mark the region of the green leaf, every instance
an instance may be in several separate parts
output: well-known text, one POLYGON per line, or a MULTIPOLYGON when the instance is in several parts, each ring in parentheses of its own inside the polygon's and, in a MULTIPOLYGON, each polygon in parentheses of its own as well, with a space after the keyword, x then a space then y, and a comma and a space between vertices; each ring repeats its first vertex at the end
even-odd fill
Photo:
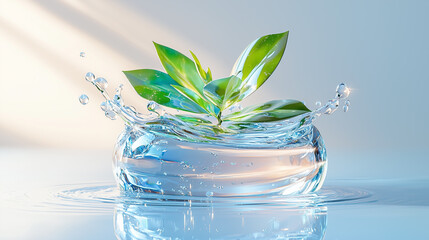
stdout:
POLYGON ((205 119, 194 116, 182 115, 176 115, 174 116, 185 122, 191 123, 204 124, 212 124, 211 122, 205 119))
POLYGON ((195 65, 201 77, 204 81, 206 84, 211 81, 211 74, 209 77, 208 75, 204 70, 201 65, 200 62, 196 56, 191 50, 190 52, 195 62, 195 65), (210 81, 209 79, 210 77, 210 81))
POLYGON ((204 93, 207 98, 218 107, 219 107, 221 111, 228 107, 238 100, 239 95, 240 91, 240 86, 242 82, 241 79, 235 76, 230 76, 230 77, 214 80, 207 84, 204 88, 204 93))
POLYGON ((167 73, 180 85, 193 91, 198 94, 202 97, 203 93, 204 82, 197 70, 193 61, 181 53, 175 50, 165 46, 158 44, 154 42, 155 47, 157 51, 159 57, 167 73))
POLYGON ((185 96, 192 101, 197 104, 201 107, 208 113, 214 116, 216 116, 219 112, 219 108, 214 105, 194 92, 184 87, 177 85, 173 85, 171 86, 175 89, 184 96, 185 96))
POLYGON ((306 113, 311 112, 302 102, 294 100, 274 100, 266 103, 248 107, 238 112, 233 113, 229 115, 225 116, 224 120, 228 121, 245 122, 266 122, 277 121, 295 117, 302 114, 306 113))
POLYGON ((204 94, 211 102, 217 106, 221 106, 223 102, 223 98, 225 94, 225 91, 229 82, 230 78, 229 76, 228 78, 224 78, 211 81, 211 82, 204 87, 204 94))
POLYGON ((171 86, 172 84, 176 84, 178 83, 169 76, 169 75, 159 71, 150 69, 139 69, 141 70, 123 71, 123 72, 139 95, 148 100, 154 101, 164 106, 195 113, 205 113, 206 111, 197 104, 190 100, 184 96, 171 86))
POLYGON ((280 61, 284 53, 288 37, 289 31, 283 33, 267 35, 259 38, 249 45, 238 58, 232 70, 232 75, 236 75, 242 79, 243 81, 240 100, 246 97, 252 93, 262 85, 266 81, 276 68, 280 61))
POLYGON ((206 73, 207 79, 206 78, 207 82, 213 81, 212 80, 212 74, 210 69, 209 67, 206 73))

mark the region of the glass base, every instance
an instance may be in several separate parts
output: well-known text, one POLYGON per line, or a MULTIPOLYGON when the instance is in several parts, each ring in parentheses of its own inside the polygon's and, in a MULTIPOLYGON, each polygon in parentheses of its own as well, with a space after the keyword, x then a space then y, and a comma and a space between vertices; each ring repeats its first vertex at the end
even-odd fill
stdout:
POLYGON ((116 179, 121 190, 126 193, 137 193, 140 197, 142 193, 150 193, 172 195, 220 197, 235 197, 273 195, 288 195, 313 192, 321 188, 326 175, 327 165, 326 151, 323 140, 318 130, 312 124, 307 132, 303 135, 281 148, 265 148, 246 148, 215 144, 180 141, 168 136, 163 136, 147 131, 133 129, 129 127, 121 134, 115 147, 114 162, 114 171, 116 179))

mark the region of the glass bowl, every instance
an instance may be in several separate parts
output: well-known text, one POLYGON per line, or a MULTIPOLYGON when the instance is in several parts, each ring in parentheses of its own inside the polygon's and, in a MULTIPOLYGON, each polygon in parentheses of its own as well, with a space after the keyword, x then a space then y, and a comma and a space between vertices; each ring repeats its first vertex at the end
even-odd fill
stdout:
MULTIPOLYGON (((147 193, 181 196, 214 197, 237 197, 302 194, 314 192, 321 188, 325 178, 327 169, 327 159, 325 146, 321 135, 315 126, 309 124, 300 127, 296 130, 276 134, 271 131, 261 131, 258 135, 254 135, 244 138, 237 136, 224 137, 220 140, 200 140, 179 138, 180 133, 166 130, 161 127, 154 129, 149 127, 143 128, 137 128, 127 125, 119 137, 115 148, 113 166, 115 177, 120 189, 124 193, 143 196, 147 193), (260 133, 269 136, 262 142, 253 139, 260 137, 260 133)), ((278 131, 285 131, 280 126, 278 131)))

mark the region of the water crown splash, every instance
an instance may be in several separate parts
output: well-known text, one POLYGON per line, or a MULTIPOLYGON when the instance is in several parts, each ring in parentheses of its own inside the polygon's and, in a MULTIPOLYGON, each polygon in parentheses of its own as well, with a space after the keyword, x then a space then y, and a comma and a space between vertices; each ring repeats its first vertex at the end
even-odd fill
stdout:
MULTIPOLYGON (((221 143, 224 140, 236 142, 239 146, 244 145, 249 146, 256 143, 271 144, 275 144, 277 139, 281 134, 285 137, 292 136, 296 132, 300 130, 305 130, 305 127, 311 125, 314 120, 323 114, 329 115, 335 112, 343 102, 343 111, 346 112, 350 109, 350 101, 348 100, 351 90, 346 84, 341 83, 337 86, 335 96, 323 105, 319 102, 316 102, 316 109, 311 112, 292 118, 275 122, 266 122, 243 125, 239 123, 223 123, 219 127, 221 131, 214 131, 214 120, 212 116, 198 116, 199 121, 187 121, 166 112, 163 107, 154 101, 150 101, 147 106, 147 114, 138 112, 133 106, 124 105, 122 94, 123 84, 120 84, 116 89, 115 94, 112 99, 107 91, 108 85, 108 81, 102 77, 96 77, 91 71, 85 74, 85 80, 90 83, 101 93, 105 100, 99 106, 108 119, 115 120, 119 117, 129 126, 135 129, 142 129, 149 130, 173 136, 183 140, 194 141, 212 141, 221 143), (235 130, 236 126, 240 126, 239 131, 235 130)), ((241 109, 241 105, 235 104, 227 109, 226 112, 235 112, 241 109)), ((88 103, 89 99, 86 95, 82 95, 79 101, 84 105, 88 103)))

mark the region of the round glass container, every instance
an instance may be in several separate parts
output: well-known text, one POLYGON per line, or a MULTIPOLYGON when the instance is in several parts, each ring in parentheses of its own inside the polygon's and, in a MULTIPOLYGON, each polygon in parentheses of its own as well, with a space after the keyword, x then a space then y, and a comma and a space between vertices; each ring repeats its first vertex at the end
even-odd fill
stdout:
POLYGON ((262 144, 248 144, 252 140, 244 138, 240 141, 248 141, 243 146, 227 138, 222 141, 188 141, 160 131, 127 126, 119 137, 115 147, 114 160, 114 173, 118 184, 122 192, 141 194, 147 193, 171 195, 219 197, 235 197, 281 195, 289 195, 314 192, 321 188, 326 175, 327 167, 327 159, 325 146, 322 138, 317 128, 311 124, 301 127, 290 134, 279 134, 278 138, 273 141, 272 137, 268 138, 274 143, 266 142, 262 144))

